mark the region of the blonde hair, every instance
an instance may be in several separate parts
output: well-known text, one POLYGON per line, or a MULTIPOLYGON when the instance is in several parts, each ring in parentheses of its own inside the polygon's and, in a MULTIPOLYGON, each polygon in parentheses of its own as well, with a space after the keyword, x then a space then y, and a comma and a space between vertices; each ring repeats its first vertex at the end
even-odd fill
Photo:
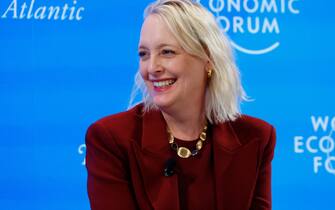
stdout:
MULTIPOLYGON (((167 25, 183 49, 190 54, 210 61, 213 73, 207 85, 205 100, 205 114, 210 123, 217 124, 229 120, 234 121, 240 114, 240 103, 247 98, 240 81, 240 76, 235 61, 230 43, 227 37, 220 28, 212 14, 205 8, 197 2, 190 0, 157 0, 146 7, 144 14, 144 19, 152 14, 158 15, 167 25)), ((130 101, 131 106, 138 92, 142 91, 142 100, 144 104, 144 112, 157 108, 153 102, 151 97, 138 70, 135 76, 135 82, 130 101)))

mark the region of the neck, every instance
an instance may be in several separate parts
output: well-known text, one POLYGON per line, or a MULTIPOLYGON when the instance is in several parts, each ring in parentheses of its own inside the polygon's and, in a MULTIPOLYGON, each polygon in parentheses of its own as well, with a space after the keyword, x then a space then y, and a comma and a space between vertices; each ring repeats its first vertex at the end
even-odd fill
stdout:
POLYGON ((178 111, 172 111, 168 112, 162 110, 162 113, 165 120, 173 136, 179 139, 187 141, 193 140, 198 138, 204 127, 206 118, 205 119, 205 114, 202 107, 198 108, 200 109, 191 108, 177 112, 178 111))

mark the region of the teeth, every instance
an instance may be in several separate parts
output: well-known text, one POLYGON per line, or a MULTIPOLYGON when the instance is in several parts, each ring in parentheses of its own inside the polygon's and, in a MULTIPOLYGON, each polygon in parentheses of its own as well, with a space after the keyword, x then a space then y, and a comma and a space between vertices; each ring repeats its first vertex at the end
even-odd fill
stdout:
POLYGON ((174 80, 164 80, 166 81, 153 82, 153 85, 156 87, 162 87, 171 85, 176 81, 174 80))

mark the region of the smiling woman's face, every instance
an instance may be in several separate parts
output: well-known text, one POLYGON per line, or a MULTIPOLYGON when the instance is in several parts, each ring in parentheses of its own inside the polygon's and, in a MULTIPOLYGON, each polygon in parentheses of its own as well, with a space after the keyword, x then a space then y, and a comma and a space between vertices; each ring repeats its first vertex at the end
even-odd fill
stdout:
POLYGON ((165 23, 158 16, 153 14, 148 16, 145 20, 142 27, 139 46, 140 66, 140 73, 145 82, 154 104, 161 108, 185 108, 197 105, 201 106, 204 104, 206 83, 207 76, 206 69, 206 61, 191 55, 184 51, 165 23))

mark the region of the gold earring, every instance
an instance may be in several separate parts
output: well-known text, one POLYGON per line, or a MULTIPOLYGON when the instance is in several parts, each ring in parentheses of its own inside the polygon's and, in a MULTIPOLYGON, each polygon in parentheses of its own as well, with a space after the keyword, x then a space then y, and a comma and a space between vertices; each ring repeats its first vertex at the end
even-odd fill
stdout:
POLYGON ((207 73, 208 78, 211 78, 212 74, 212 69, 209 69, 207 73))

